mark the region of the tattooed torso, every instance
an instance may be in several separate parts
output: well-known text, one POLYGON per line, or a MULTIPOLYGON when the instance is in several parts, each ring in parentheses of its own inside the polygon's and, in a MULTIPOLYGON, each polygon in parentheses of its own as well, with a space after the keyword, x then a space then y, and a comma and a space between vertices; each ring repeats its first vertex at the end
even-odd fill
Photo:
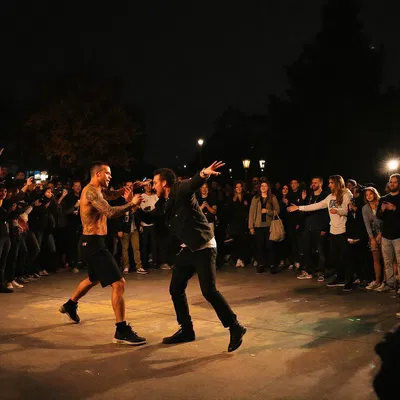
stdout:
POLYGON ((93 199, 100 196, 105 201, 102 194, 101 190, 96 188, 89 184, 83 189, 81 197, 80 206, 80 213, 83 229, 83 235, 107 235, 107 216, 94 207, 92 203, 93 199))

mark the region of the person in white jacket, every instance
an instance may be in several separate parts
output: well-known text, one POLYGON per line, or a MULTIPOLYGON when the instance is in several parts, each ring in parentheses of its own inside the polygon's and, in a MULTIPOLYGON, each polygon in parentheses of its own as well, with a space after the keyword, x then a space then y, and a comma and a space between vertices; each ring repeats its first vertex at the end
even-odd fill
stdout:
POLYGON ((348 249, 348 244, 346 234, 346 224, 349 205, 353 197, 350 191, 346 189, 344 179, 339 175, 333 175, 329 177, 329 187, 332 193, 320 202, 304 206, 291 205, 287 209, 289 212, 300 211, 306 212, 319 210, 324 208, 328 209, 330 218, 330 257, 332 266, 336 269, 336 279, 332 282, 326 285, 330 287, 341 286, 345 286, 345 270, 346 256, 348 249))

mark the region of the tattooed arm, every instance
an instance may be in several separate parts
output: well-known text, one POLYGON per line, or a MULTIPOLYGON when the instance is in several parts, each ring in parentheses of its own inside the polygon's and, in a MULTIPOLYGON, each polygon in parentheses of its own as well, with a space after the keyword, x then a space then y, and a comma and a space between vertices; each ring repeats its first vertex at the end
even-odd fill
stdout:
POLYGON ((132 207, 136 205, 132 201, 126 204, 121 206, 116 206, 114 207, 110 206, 108 202, 104 199, 103 194, 98 191, 94 188, 88 187, 86 194, 86 199, 91 203, 93 207, 108 218, 116 218, 121 216, 128 210, 132 207))
POLYGON ((115 200, 123 196, 124 194, 124 188, 122 188, 118 190, 112 190, 104 189, 102 190, 103 198, 106 200, 115 200))

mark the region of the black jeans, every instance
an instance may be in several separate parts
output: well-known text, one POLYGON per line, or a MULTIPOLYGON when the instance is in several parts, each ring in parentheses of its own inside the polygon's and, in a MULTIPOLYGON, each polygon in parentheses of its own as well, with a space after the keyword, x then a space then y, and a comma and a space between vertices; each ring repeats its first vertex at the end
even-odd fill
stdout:
POLYGON ((330 236, 330 259, 331 265, 335 270, 338 280, 345 281, 345 273, 347 260, 348 250, 349 245, 347 241, 346 233, 336 235, 332 234, 330 236))
POLYGON ((235 262, 239 259, 247 263, 249 256, 248 258, 249 252, 249 244, 248 235, 244 234, 239 234, 235 235, 231 235, 234 240, 232 244, 232 251, 231 251, 233 262, 235 262))
POLYGON ((302 246, 303 251, 305 268, 308 273, 318 272, 325 273, 325 265, 326 261, 325 248, 325 242, 326 234, 322 236, 320 231, 314 231, 304 230, 302 237, 302 246), (316 255, 318 259, 317 266, 314 261, 316 255))
POLYGON ((152 264, 157 266, 158 262, 158 257, 157 242, 155 228, 154 226, 143 226, 143 231, 141 235, 142 257, 142 263, 145 269, 149 268, 148 267, 148 261, 150 252, 149 247, 151 248, 152 258, 152 264))
POLYGON ((346 274, 346 283, 350 285, 354 282, 355 275, 362 281, 370 281, 371 275, 368 270, 367 259, 369 255, 370 251, 367 244, 364 240, 360 240, 358 243, 348 244, 348 252, 346 274))
POLYGON ((3 287, 5 286, 5 272, 7 261, 8 255, 10 248, 11 244, 10 243, 10 237, 8 236, 2 236, 4 237, 0 237, 0 286, 3 287))
POLYGON ((19 236, 13 235, 14 236, 10 236, 10 242, 11 244, 10 249, 7 260, 5 274, 5 280, 8 282, 12 282, 16 277, 16 268, 20 245, 20 240, 19 236))
POLYGON ((176 263, 172 273, 170 288, 170 293, 173 301, 178 323, 183 327, 191 327, 192 323, 190 315, 185 291, 190 278, 197 272, 201 290, 204 297, 212 306, 224 327, 234 326, 237 322, 236 316, 224 298, 216 288, 216 261, 217 251, 214 247, 194 252, 185 247, 176 258, 176 263))
POLYGON ((289 253, 289 260, 292 265, 296 262, 300 262, 300 241, 302 232, 300 229, 296 229, 296 225, 288 225, 288 229, 287 231, 288 235, 288 239, 290 248, 289 253))
POLYGON ((273 266, 274 264, 273 242, 269 240, 270 231, 270 227, 263 227, 259 228, 255 228, 255 232, 256 252, 257 256, 256 257, 257 261, 260 266, 273 266))

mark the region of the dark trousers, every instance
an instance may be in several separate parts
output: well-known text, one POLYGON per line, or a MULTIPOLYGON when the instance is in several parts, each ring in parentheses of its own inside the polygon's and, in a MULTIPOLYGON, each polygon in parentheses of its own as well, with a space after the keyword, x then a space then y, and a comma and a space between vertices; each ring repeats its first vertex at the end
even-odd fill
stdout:
POLYGON ((289 255, 289 259, 290 263, 300 262, 300 245, 301 231, 300 229, 296 229, 296 225, 288 225, 288 239, 290 248, 289 255))
POLYGON ((325 242, 326 234, 322 236, 320 231, 315 231, 305 230, 302 236, 302 240, 303 258, 306 270, 309 273, 317 272, 324 273, 325 271, 326 256, 325 255, 325 242), (315 264, 315 258, 319 259, 315 264))
POLYGON ((5 275, 5 279, 7 282, 11 282, 15 279, 16 275, 16 269, 18 256, 20 245, 20 240, 19 236, 16 236, 12 235, 14 236, 10 236, 10 242, 11 244, 10 249, 7 260, 6 267, 5 275))
POLYGON ((355 275, 362 281, 370 281, 371 276, 367 262, 367 258, 370 252, 365 241, 361 240, 358 243, 348 244, 348 252, 346 272, 346 283, 353 284, 355 275))
POLYGON ((155 228, 154 226, 143 226, 143 231, 141 235, 142 255, 142 263, 145 269, 149 267, 148 262, 150 252, 149 249, 151 249, 152 257, 152 264, 156 266, 158 263, 158 259, 157 242, 155 228))
POLYGON ((27 245, 27 232, 24 232, 20 234, 20 241, 18 254, 16 271, 15 275, 18 277, 24 276, 27 272, 27 264, 29 255, 27 245))
POLYGON ((170 293, 173 301, 178 323, 183 327, 191 327, 192 323, 185 291, 189 280, 195 272, 197 272, 201 290, 204 297, 212 306, 224 327, 229 327, 237 323, 235 315, 226 301, 216 288, 216 262, 217 250, 214 248, 209 248, 195 252, 191 252, 188 248, 184 248, 176 258, 176 263, 172 275, 170 286, 170 293))
POLYGON ((67 227, 67 244, 68 242, 67 249, 67 260, 69 264, 72 268, 76 268, 81 260, 79 253, 80 246, 78 246, 81 234, 81 230, 79 226, 72 225, 67 227))
POLYGON ((261 266, 270 266, 274 265, 273 242, 269 240, 270 232, 270 227, 262 227, 260 228, 255 228, 256 255, 257 262, 261 266))
POLYGON ((248 235, 244 234, 239 234, 235 235, 231 235, 234 240, 232 244, 232 249, 231 253, 233 261, 234 262, 235 262, 239 259, 247 263, 248 259, 249 250, 249 244, 248 235))
POLYGON ((36 237, 36 245, 39 252, 39 257, 36 257, 34 263, 36 263, 36 270, 42 270, 46 269, 54 272, 56 268, 57 259, 55 242, 53 234, 45 232, 36 231, 32 233, 35 239, 36 237), (44 250, 47 250, 46 254, 44 250))
POLYGON ((332 268, 335 270, 338 279, 344 281, 345 277, 346 264, 347 262, 348 249, 349 243, 348 245, 346 233, 336 235, 332 234, 330 236, 330 260, 332 268))
POLYGON ((11 245, 9 236, 2 236, 4 237, 0 237, 0 286, 4 287, 6 282, 5 281, 5 272, 7 261, 8 255, 10 248, 11 245))

